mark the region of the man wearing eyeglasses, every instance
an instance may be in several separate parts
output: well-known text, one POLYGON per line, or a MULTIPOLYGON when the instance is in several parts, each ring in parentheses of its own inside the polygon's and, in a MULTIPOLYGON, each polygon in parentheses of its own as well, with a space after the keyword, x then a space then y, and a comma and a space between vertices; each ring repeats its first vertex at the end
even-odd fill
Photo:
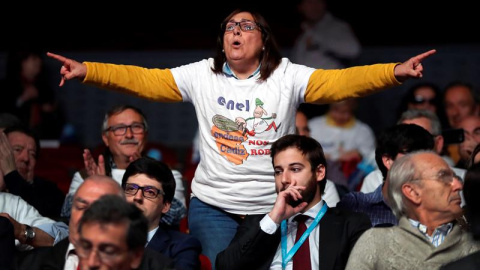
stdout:
MULTIPOLYGON (((54 269, 75 270, 79 269, 79 256, 77 248, 80 237, 78 230, 80 220, 87 209, 96 201, 105 195, 115 195, 125 202, 123 190, 120 185, 110 177, 104 176, 94 175, 86 178, 84 182, 80 185, 73 198, 73 202, 69 224, 69 237, 61 241, 52 247, 46 248, 39 248, 15 258, 16 262, 16 269, 26 269, 30 270, 39 269, 54 269)), ((162 258, 159 254, 155 254, 162 258)))
POLYGON ((166 164, 157 161, 147 157, 142 157, 132 162, 127 168, 122 180, 122 185, 127 201, 136 205, 143 213, 148 221, 148 235, 146 247, 154 250, 174 260, 175 268, 179 270, 191 270, 200 269, 200 265, 199 256, 202 250, 201 243, 194 237, 168 228, 159 222, 162 216, 169 211, 174 194, 175 188, 175 181, 171 171, 166 164))
MULTIPOLYGON (((120 105, 112 108, 106 114, 102 126, 102 139, 106 147, 104 154, 98 157, 98 164, 95 160, 88 149, 85 150, 83 155, 86 171, 82 171, 75 173, 66 198, 62 211, 62 216, 68 217, 70 212, 73 195, 86 176, 93 175, 105 175, 110 176, 120 184, 125 170, 130 163, 142 156, 147 143, 148 127, 146 117, 141 110, 133 106, 125 105, 120 105)), ((185 203, 179 200, 184 197, 182 193, 179 199, 173 199, 172 209, 162 221, 170 225, 176 225, 186 214, 186 210, 185 203)), ((178 182, 182 184, 181 174, 177 171, 175 175, 178 182)))
POLYGON ((386 228, 374 228, 365 232, 356 243, 350 255, 346 269, 437 269, 442 265, 480 250, 480 244, 473 241, 467 232, 456 223, 455 219, 462 214, 460 191, 463 187, 461 180, 456 176, 448 164, 436 153, 432 151, 421 151, 410 153, 397 159, 393 164, 388 174, 389 183, 388 190, 389 203, 393 212, 399 220, 398 226, 386 228))
POLYGON ((79 222, 78 230, 79 236, 79 240, 75 245, 80 261, 80 269, 84 270, 93 269, 114 269, 119 270, 142 269, 174 269, 159 259, 163 256, 146 258, 147 250, 145 250, 148 223, 143 214, 133 205, 128 203, 123 199, 117 196, 107 195, 94 202, 85 212, 79 222))

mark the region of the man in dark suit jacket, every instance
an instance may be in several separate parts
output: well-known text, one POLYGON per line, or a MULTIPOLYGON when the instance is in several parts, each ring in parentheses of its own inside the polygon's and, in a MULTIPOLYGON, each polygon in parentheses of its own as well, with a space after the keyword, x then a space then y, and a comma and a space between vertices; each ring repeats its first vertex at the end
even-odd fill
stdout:
MULTIPOLYGON (((75 245, 79 240, 78 227, 80 219, 87 208, 94 202, 104 195, 116 195, 124 199, 123 191, 118 183, 109 177, 105 176, 90 176, 81 184, 74 196, 72 211, 69 224, 69 237, 61 241, 52 247, 36 248, 30 251, 18 254, 15 259, 16 269, 21 269, 30 270, 41 269, 76 270, 78 265, 79 258, 75 252, 75 245)), ((158 265, 153 268, 140 268, 143 269, 169 269, 172 264, 171 260, 155 252, 146 251, 142 265, 158 265)))
POLYGON ((307 215, 309 220, 305 222, 309 229, 313 229, 301 246, 308 244, 310 264, 311 269, 344 269, 351 250, 357 240, 365 230, 371 227, 371 223, 366 215, 328 207, 320 198, 325 188, 326 162, 321 145, 314 139, 298 135, 287 135, 278 140, 272 145, 271 154, 273 162, 276 188, 278 195, 272 210, 267 215, 247 215, 239 227, 233 240, 227 248, 216 256, 216 270, 229 269, 268 269, 272 266, 281 266, 283 262, 287 269, 292 269, 292 263, 295 267, 295 257, 303 247, 300 247, 291 260, 282 259, 281 244, 282 238, 286 241, 287 245, 285 252, 291 252, 297 230, 297 222, 293 219, 301 215, 307 215))
POLYGON ((129 164, 122 179, 122 183, 127 201, 132 203, 142 210, 148 221, 149 236, 147 240, 147 247, 173 259, 176 269, 181 270, 200 270, 200 265, 199 256, 202 250, 200 242, 193 236, 170 229, 160 222, 162 215, 169 211, 170 207, 175 191, 175 180, 171 171, 167 165, 163 163, 147 157, 142 157, 129 164))

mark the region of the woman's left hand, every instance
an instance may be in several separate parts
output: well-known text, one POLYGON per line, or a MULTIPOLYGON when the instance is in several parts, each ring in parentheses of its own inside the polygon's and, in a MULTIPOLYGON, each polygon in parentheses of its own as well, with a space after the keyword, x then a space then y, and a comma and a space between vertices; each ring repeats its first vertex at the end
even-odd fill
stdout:
POLYGON ((419 78, 423 77, 423 70, 422 61, 428 57, 436 53, 436 50, 431 50, 418 55, 411 58, 405 62, 396 66, 394 70, 394 74, 397 79, 401 82, 403 82, 410 78, 419 78))

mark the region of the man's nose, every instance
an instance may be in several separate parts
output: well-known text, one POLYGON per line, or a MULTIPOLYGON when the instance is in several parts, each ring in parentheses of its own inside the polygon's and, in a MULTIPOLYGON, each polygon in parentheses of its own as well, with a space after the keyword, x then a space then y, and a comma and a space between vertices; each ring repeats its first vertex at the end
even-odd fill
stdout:
POLYGON ((140 188, 134 196, 134 200, 136 201, 140 201, 143 200, 143 193, 141 189, 140 188))
POLYGON ((282 175, 282 179, 281 180, 283 184, 288 184, 292 185, 292 180, 289 173, 288 172, 284 172, 282 175))
POLYGON ((90 269, 94 269, 100 266, 100 259, 97 251, 92 250, 89 255, 88 258, 88 266, 90 269))
POLYGON ((30 157, 27 150, 23 150, 17 155, 17 159, 24 162, 28 162, 30 158, 30 157))
POLYGON ((459 191, 463 189, 463 181, 458 177, 454 177, 453 180, 452 187, 455 191, 459 191))
POLYGON ((125 137, 132 138, 133 136, 132 127, 127 127, 126 130, 125 137))

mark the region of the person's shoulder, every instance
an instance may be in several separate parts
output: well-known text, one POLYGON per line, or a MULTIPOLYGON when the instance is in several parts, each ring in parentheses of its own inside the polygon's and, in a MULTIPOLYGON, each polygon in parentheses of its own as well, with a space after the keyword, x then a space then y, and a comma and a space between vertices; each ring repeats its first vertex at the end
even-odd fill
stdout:
POLYGON ((333 208, 329 208, 330 213, 333 215, 347 219, 362 219, 366 217, 368 220, 368 216, 365 214, 361 212, 357 212, 350 209, 345 208, 341 207, 331 207, 333 208))
POLYGON ((352 191, 346 194, 342 197, 341 202, 350 203, 361 201, 365 198, 365 193, 352 191))
POLYGON ((6 192, 0 192, 0 202, 3 201, 19 201, 21 203, 25 202, 26 203, 20 196, 14 195, 10 193, 6 192))
POLYGON ((195 237, 189 234, 185 233, 172 229, 165 229, 170 235, 171 239, 177 242, 181 242, 183 243, 187 242, 192 244, 195 245, 201 246, 201 244, 199 240, 195 237))
POLYGON ((320 124, 325 122, 326 118, 326 116, 325 115, 322 115, 318 116, 311 118, 308 122, 309 125, 316 124, 314 125, 320 124))
POLYGON ((327 12, 324 17, 325 23, 329 25, 331 27, 346 27, 350 28, 350 24, 346 21, 333 15, 332 13, 328 12, 327 12))
POLYGON ((174 269, 174 263, 172 259, 154 250, 147 248, 145 248, 143 258, 140 266, 138 269, 143 270, 160 269, 158 270, 169 269, 174 269))
POLYGON ((56 183, 53 181, 45 178, 39 177, 34 177, 34 185, 51 189, 59 189, 57 183, 56 183))
POLYGON ((329 208, 329 211, 327 211, 334 223, 339 224, 343 224, 347 227, 354 231, 363 231, 367 230, 372 227, 370 219, 365 213, 352 211, 352 210, 339 207, 329 208))
POLYGON ((357 118, 355 118, 355 124, 360 128, 373 134, 373 131, 371 127, 366 123, 357 118))

